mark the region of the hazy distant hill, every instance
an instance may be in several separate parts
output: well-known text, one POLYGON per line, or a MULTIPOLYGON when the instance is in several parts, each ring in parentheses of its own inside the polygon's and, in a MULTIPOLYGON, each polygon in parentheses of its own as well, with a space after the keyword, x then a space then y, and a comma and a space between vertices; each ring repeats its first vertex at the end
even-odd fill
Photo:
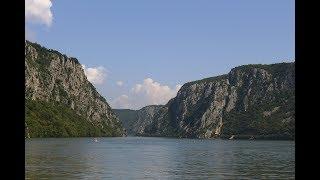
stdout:
POLYGON ((160 105, 151 105, 140 109, 140 110, 120 109, 113 109, 115 113, 119 118, 122 122, 129 135, 139 135, 144 134, 144 131, 145 127, 151 124, 153 120, 153 118, 156 112, 162 107, 164 106, 160 105))

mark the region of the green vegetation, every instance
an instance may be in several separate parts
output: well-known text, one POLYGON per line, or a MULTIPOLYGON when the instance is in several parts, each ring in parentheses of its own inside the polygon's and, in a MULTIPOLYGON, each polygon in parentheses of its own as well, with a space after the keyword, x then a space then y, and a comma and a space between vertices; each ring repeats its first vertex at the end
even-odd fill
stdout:
POLYGON ((230 137, 232 135, 238 135, 239 137, 253 135, 261 139, 269 137, 275 139, 277 138, 282 139, 294 139, 295 135, 295 100, 293 91, 289 91, 287 92, 277 93, 273 95, 274 99, 273 101, 265 102, 260 102, 254 105, 249 107, 247 111, 240 111, 234 110, 230 112, 225 114, 224 121, 224 125, 222 129, 222 136, 230 137), (266 110, 271 111, 278 106, 278 110, 275 111, 268 116, 264 116, 263 114, 266 110))
MULTIPOLYGON (((270 83, 266 82, 260 77, 253 78, 249 76, 243 78, 244 85, 238 90, 238 100, 243 103, 237 103, 236 108, 232 111, 224 114, 224 124, 222 130, 222 137, 230 137, 231 135, 235 135, 239 138, 245 138, 253 135, 257 138, 261 139, 265 138, 272 139, 294 139, 295 135, 295 99, 294 82, 290 82, 286 89, 272 91, 268 92, 266 91, 270 83), (248 109, 245 111, 244 104, 246 95, 247 97, 248 109), (271 112, 274 108, 278 109, 268 115, 269 116, 264 116, 263 112, 271 112), (248 95, 249 86, 251 91, 249 97, 248 95), (252 84, 250 86, 249 84, 250 80, 252 84)), ((279 64, 265 65, 244 65, 233 69, 235 70, 240 70, 246 74, 250 74, 253 68, 259 68, 268 71, 272 76, 271 82, 275 85, 275 79, 277 80, 278 84, 285 81, 286 76, 291 76, 294 81, 294 63, 277 63, 279 64)))
POLYGON ((133 132, 132 128, 136 122, 138 117, 137 116, 137 112, 136 110, 124 109, 113 109, 114 112, 120 120, 121 120, 122 124, 127 131, 127 132, 129 135, 133 135, 136 133, 134 132, 133 132))
MULTIPOLYGON (((206 87, 206 83, 211 82, 229 80, 230 85, 228 90, 231 95, 231 88, 236 86, 236 99, 235 106, 230 112, 226 110, 229 99, 226 100, 226 105, 219 105, 223 108, 221 117, 223 124, 221 130, 220 138, 229 138, 234 134, 236 139, 249 139, 252 135, 254 139, 281 139, 294 140, 295 134, 295 63, 277 63, 279 64, 264 65, 260 64, 239 66, 235 68, 228 74, 195 81, 184 84, 180 91, 185 91, 189 94, 193 94, 192 89, 188 87, 194 84, 204 83, 204 90, 206 87), (265 70, 266 72, 260 71, 265 70)), ((191 103, 187 104, 188 107, 181 106, 181 102, 187 101, 188 95, 172 99, 167 103, 168 111, 162 112, 155 117, 153 123, 145 128, 145 136, 157 136, 188 137, 188 138, 201 137, 205 134, 208 129, 216 128, 216 121, 202 128, 201 120, 204 114, 208 109, 216 96, 219 97, 221 93, 215 90, 208 96, 204 96, 204 91, 202 92, 195 90, 194 93, 198 94, 195 103, 191 103), (177 108, 179 107, 185 108, 182 120, 181 113, 177 108), (177 123, 183 122, 183 126, 188 128, 187 131, 177 123)))
POLYGON ((73 57, 69 57, 65 54, 63 54, 56 50, 50 49, 48 49, 44 47, 37 43, 31 42, 27 40, 26 39, 26 43, 31 45, 32 47, 36 49, 39 54, 46 55, 44 54, 51 55, 56 54, 56 55, 64 57, 65 61, 67 59, 69 59, 73 61, 77 64, 81 64, 80 63, 77 59, 73 57))
POLYGON ((26 41, 25 51, 26 51, 25 61, 26 65, 25 67, 26 79, 26 95, 25 93, 26 102, 25 106, 26 110, 26 129, 26 136, 35 137, 77 137, 100 136, 123 136, 123 131, 121 123, 113 116, 112 112, 109 112, 110 108, 103 109, 99 103, 96 103, 96 99, 100 99, 108 106, 106 100, 98 93, 93 85, 87 79, 80 82, 81 86, 77 93, 74 92, 75 87, 73 83, 75 79, 73 74, 81 66, 76 58, 70 58, 63 54, 55 50, 45 48, 38 44, 26 41), (73 95, 81 92, 89 95, 93 94, 93 97, 88 96, 84 101, 83 97, 73 95), (63 62, 74 62, 77 68, 63 65, 63 62), (87 117, 88 110, 91 112, 89 117, 87 117), (33 86, 37 86, 38 91, 35 90, 33 86), (57 71, 57 68, 61 68, 61 71, 57 71), (35 101, 30 99, 36 99, 35 101))
POLYGON ((295 62, 291 63, 290 63, 282 62, 284 63, 267 64, 253 64, 243 65, 233 68, 233 70, 241 69, 243 71, 249 71, 253 69, 254 68, 258 68, 263 69, 269 72, 274 75, 277 74, 281 73, 285 73, 288 69, 289 68, 293 68, 290 70, 294 70, 295 62))
POLYGON ((25 105, 26 109, 25 113, 26 123, 30 137, 79 137, 102 136, 119 136, 119 133, 112 128, 108 126, 105 122, 102 122, 103 128, 96 126, 92 124, 82 116, 78 115, 71 109, 62 104, 52 103, 41 101, 37 101, 27 100, 25 105))
POLYGON ((228 75, 226 74, 222 75, 213 77, 206 78, 199 80, 194 81, 185 83, 181 88, 189 86, 194 84, 205 83, 209 82, 218 81, 222 79, 227 79, 228 75))

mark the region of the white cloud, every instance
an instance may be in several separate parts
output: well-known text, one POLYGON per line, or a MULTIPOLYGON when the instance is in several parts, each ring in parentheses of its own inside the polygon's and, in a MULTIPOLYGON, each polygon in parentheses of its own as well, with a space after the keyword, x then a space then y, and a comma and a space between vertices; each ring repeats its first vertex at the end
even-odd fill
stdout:
POLYGON ((30 41, 35 41, 36 37, 35 33, 33 33, 35 32, 26 27, 25 30, 25 38, 30 41))
POLYGON ((118 81, 115 83, 119 86, 122 86, 123 84, 123 82, 122 81, 118 81))
POLYGON ((87 78, 90 82, 94 84, 99 85, 104 83, 107 76, 107 72, 105 68, 102 66, 94 67, 90 68, 86 68, 85 64, 84 66, 83 64, 82 67, 84 70, 84 72, 87 77, 87 78))
POLYGON ((161 85, 160 83, 156 82, 152 79, 151 78, 147 78, 146 80, 145 78, 142 84, 136 84, 132 89, 133 93, 134 93, 138 95, 144 96, 148 104, 164 104, 168 102, 169 100, 175 96, 176 96, 177 92, 180 88, 182 86, 178 85, 177 85, 175 89, 173 88, 172 90, 169 86, 165 85, 161 85))
POLYGON ((166 85, 162 85, 159 83, 150 78, 145 78, 141 84, 135 84, 133 88, 131 90, 129 96, 125 95, 126 96, 123 95, 117 98, 113 101, 111 103, 114 109, 115 108, 122 108, 139 109, 145 106, 150 105, 155 105, 166 104, 171 98, 175 97, 178 91, 181 87, 179 83, 176 87, 172 88, 166 85))
POLYGON ((26 22, 28 22, 44 24, 49 27, 52 23, 53 17, 52 11, 51 13, 52 2, 49 0, 25 0, 25 14, 26 22))
POLYGON ((130 101, 128 96, 126 95, 122 95, 118 97, 111 102, 112 106, 112 108, 118 108, 125 109, 132 108, 130 104, 132 104, 128 101, 130 101))

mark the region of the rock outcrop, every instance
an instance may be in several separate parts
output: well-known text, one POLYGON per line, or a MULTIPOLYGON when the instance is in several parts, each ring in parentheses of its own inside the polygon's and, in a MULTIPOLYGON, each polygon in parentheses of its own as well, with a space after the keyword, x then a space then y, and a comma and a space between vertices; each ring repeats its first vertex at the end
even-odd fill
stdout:
POLYGON ((295 63, 279 63, 281 64, 263 65, 247 65, 234 68, 228 74, 187 83, 182 86, 176 97, 172 99, 164 106, 160 108, 154 116, 151 123, 141 130, 142 134, 146 136, 169 136, 180 137, 203 138, 218 138, 216 137, 228 138, 234 135, 234 138, 250 137, 253 136, 257 138, 294 139, 295 131, 295 63))
MULTIPOLYGON (((29 105, 27 111, 32 109, 31 103, 38 102, 62 105, 67 108, 68 108, 80 118, 84 119, 95 128, 99 130, 100 133, 94 135, 109 136, 121 136, 125 135, 125 131, 122 127, 121 123, 114 113, 104 98, 100 95, 92 84, 88 80, 81 65, 77 59, 64 55, 54 50, 44 48, 37 44, 26 41, 25 48, 25 96, 26 100, 29 105)), ((39 128, 46 128, 44 123, 45 119, 39 117, 36 123, 34 119, 27 118, 32 116, 27 116, 26 127, 31 137, 40 136, 35 133, 37 130, 35 124, 37 124, 39 128)), ((67 132, 64 136, 68 136, 67 132)))
POLYGON ((151 105, 141 108, 140 110, 120 109, 114 109, 115 114, 117 115, 122 122, 129 135, 134 135, 138 136, 144 134, 145 127, 151 124, 153 121, 154 116, 158 111, 160 109, 164 106, 162 105, 151 105))

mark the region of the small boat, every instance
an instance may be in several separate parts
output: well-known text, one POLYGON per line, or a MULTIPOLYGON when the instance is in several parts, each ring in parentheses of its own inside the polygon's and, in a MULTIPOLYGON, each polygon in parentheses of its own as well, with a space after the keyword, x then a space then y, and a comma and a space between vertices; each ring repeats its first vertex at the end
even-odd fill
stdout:
POLYGON ((233 140, 235 136, 236 135, 232 135, 229 139, 229 140, 233 140))
POLYGON ((94 138, 94 142, 98 142, 98 139, 96 138, 94 138))

